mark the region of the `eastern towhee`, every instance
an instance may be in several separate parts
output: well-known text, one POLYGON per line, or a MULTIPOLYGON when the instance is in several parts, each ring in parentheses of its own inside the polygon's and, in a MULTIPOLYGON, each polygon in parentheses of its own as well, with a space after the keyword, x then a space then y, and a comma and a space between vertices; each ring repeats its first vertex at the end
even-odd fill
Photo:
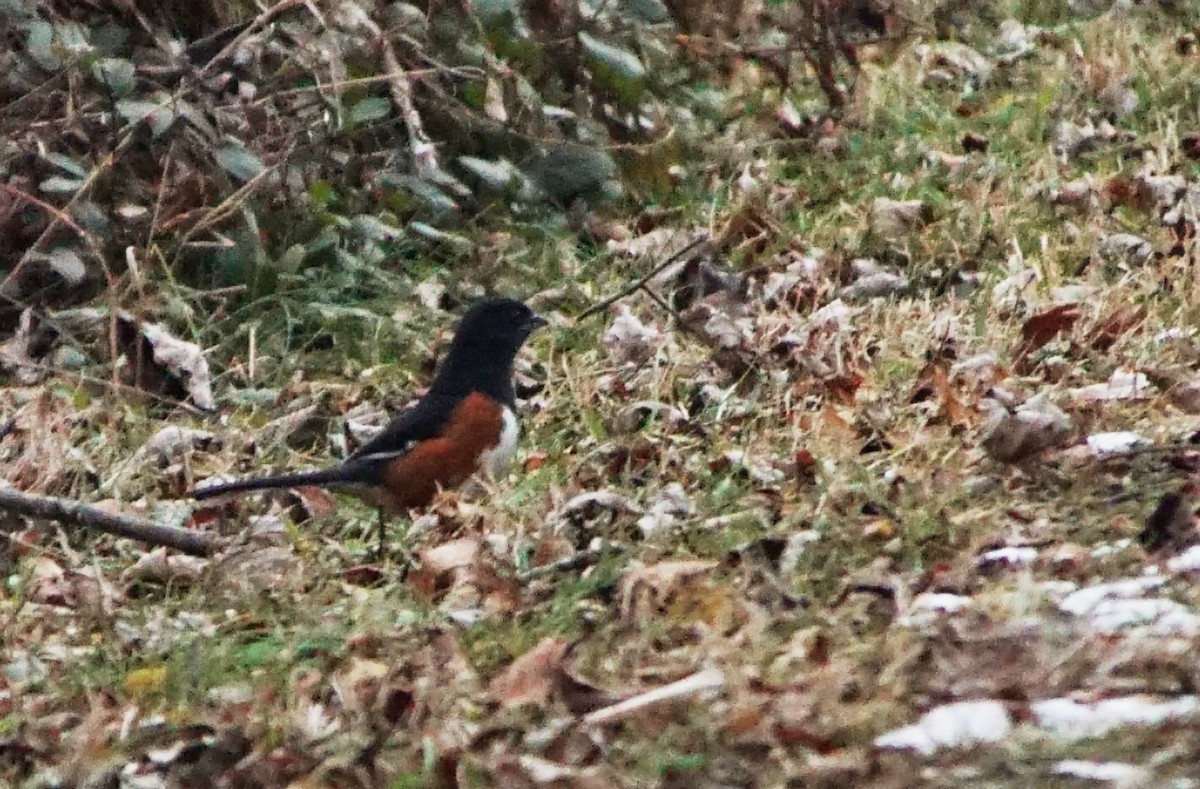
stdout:
POLYGON ((328 469, 252 479, 201 487, 193 492, 196 500, 260 490, 312 486, 350 489, 385 511, 394 513, 429 504, 440 490, 457 487, 477 472, 496 478, 504 472, 516 449, 518 435, 513 378, 514 357, 533 330, 547 323, 522 302, 498 297, 476 303, 465 313, 429 390, 415 405, 396 416, 376 437, 353 452, 343 463, 328 469))

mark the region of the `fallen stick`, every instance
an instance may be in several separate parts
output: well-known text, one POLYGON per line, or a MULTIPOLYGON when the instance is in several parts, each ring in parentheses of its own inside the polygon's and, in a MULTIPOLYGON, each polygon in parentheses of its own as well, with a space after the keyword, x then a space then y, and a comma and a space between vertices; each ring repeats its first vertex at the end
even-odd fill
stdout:
POLYGON ((612 705, 594 711, 582 717, 585 725, 595 725, 609 723, 626 718, 647 707, 678 699, 721 690, 725 683, 725 677, 719 669, 709 668, 670 684, 643 693, 612 705))
POLYGON ((22 493, 10 487, 0 487, 0 511, 8 511, 28 517, 56 521, 65 526, 78 526, 139 541, 154 546, 169 547, 190 555, 209 556, 223 543, 217 536, 208 533, 162 525, 131 516, 108 513, 101 509, 76 500, 22 493))
POLYGON ((577 323, 595 314, 604 311, 613 304, 647 285, 653 278, 709 241, 707 234, 699 236, 657 265, 653 267, 650 271, 633 283, 615 294, 587 308, 575 318, 577 323))

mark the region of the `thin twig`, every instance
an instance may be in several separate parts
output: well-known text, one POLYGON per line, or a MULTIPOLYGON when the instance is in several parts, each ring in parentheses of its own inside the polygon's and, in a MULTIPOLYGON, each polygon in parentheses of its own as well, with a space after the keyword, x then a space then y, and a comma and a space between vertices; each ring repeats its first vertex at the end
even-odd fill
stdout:
POLYGON ((421 177, 438 172, 440 168, 436 147, 423 129, 423 122, 413 99, 410 78, 406 70, 401 64, 392 44, 381 31, 380 40, 381 48, 387 74, 392 76, 388 83, 393 100, 399 108, 408 133, 409 145, 416 174, 421 177))
POLYGON ((705 234, 696 238, 684 247, 666 259, 641 278, 614 295, 594 304, 586 309, 576 318, 577 322, 603 311, 615 303, 642 288, 653 278, 709 241, 709 236, 705 234))
POLYGON ((28 517, 56 521, 65 526, 81 527, 139 541, 154 546, 169 547, 191 555, 206 556, 214 553, 224 542, 213 534, 164 525, 126 515, 114 514, 76 500, 23 493, 9 487, 0 487, 0 510, 16 513, 28 517))
POLYGON ((202 79, 208 76, 215 64, 220 63, 239 47, 245 40, 259 31, 285 11, 305 4, 304 0, 284 0, 263 11, 254 19, 236 36, 198 70, 198 76, 202 79))
POLYGON ((592 549, 582 550, 563 558, 547 564, 534 567, 518 573, 518 579, 522 582, 527 582, 534 579, 560 572, 579 570, 598 563, 605 555, 613 553, 613 545, 606 545, 604 549, 592 549))

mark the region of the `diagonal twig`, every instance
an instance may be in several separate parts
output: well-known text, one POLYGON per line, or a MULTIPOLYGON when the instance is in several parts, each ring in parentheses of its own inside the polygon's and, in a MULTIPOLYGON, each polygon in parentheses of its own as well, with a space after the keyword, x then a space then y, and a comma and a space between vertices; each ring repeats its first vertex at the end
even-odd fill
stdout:
POLYGON ((681 249, 653 268, 641 278, 617 293, 589 307, 576 317, 577 322, 603 311, 618 301, 641 289, 652 279, 660 273, 709 241, 708 235, 703 233, 681 249))

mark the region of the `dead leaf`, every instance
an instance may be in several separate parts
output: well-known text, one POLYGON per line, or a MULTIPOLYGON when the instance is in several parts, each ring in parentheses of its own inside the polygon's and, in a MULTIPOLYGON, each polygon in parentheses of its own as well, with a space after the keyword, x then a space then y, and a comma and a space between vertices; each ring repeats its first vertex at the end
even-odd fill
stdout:
POLYGON ((555 677, 562 669, 562 662, 569 644, 560 638, 546 638, 510 664, 492 679, 488 686, 488 694, 505 709, 533 704, 543 704, 548 700, 555 687, 555 677))
POLYGON ((1016 463, 1029 458, 1049 448, 1064 444, 1071 433, 1071 422, 1067 415, 1044 398, 1034 398, 1012 411, 990 397, 987 402, 990 411, 988 424, 981 439, 981 444, 990 457, 1004 463, 1016 463))
POLYGON ((613 360, 620 364, 643 364, 652 359, 664 341, 662 334, 656 329, 641 322, 626 305, 618 305, 614 310, 614 317, 603 339, 613 360))
POLYGON ((638 695, 588 714, 583 718, 584 724, 597 725, 624 719, 648 707, 696 695, 708 695, 722 689, 725 684, 725 678, 721 670, 711 668, 699 672, 673 683, 638 695))
POLYGON ((135 563, 124 570, 120 576, 124 583, 144 582, 166 584, 170 583, 185 586, 193 584, 202 578, 209 565, 209 560, 197 557, 168 552, 166 548, 157 548, 142 555, 135 563))
POLYGON ((662 489, 648 507, 646 513, 637 522, 638 527, 646 538, 671 530, 679 519, 691 516, 695 511, 695 506, 680 483, 672 482, 662 489))
POLYGON ((702 596, 710 592, 709 576, 719 563, 709 560, 678 560, 649 565, 634 562, 618 583, 619 606, 622 617, 639 621, 658 619, 659 611, 677 595, 690 591, 697 592, 702 596))
POLYGON ((438 575, 448 574, 470 566, 479 559, 482 549, 482 545, 478 540, 471 538, 463 538, 448 542, 424 551, 420 556, 420 561, 422 568, 438 575))
POLYGON ((900 238, 909 231, 927 224, 933 221, 933 209, 921 200, 896 200, 884 197, 877 197, 873 203, 870 223, 872 231, 887 239, 894 240, 900 238))
POLYGON ((99 613, 104 610, 105 587, 89 573, 73 570, 66 570, 48 556, 40 556, 36 561, 29 582, 28 595, 31 602, 72 609, 89 611, 99 613))
POLYGON ((195 405, 206 410, 212 410, 215 406, 207 361, 198 345, 175 338, 165 327, 157 324, 146 323, 140 325, 140 331, 153 350, 154 361, 161 365, 181 382, 195 405))
POLYGON ((1120 338, 1142 324, 1145 320, 1148 314, 1146 305, 1135 308, 1125 305, 1121 305, 1100 320, 1088 335, 1084 342, 1090 348, 1097 351, 1105 351, 1112 347, 1120 338))
POLYGON ((507 122, 508 114, 504 101, 503 87, 495 77, 489 76, 485 84, 484 107, 485 113, 491 118, 502 123, 507 122))
POLYGON ((1029 318, 1022 328, 1022 341, 1014 353, 1016 365, 1020 368, 1025 368, 1023 362, 1030 354, 1044 346, 1061 333, 1069 332, 1080 317, 1079 304, 1069 303, 1054 306, 1029 318))
POLYGON ((139 456, 151 455, 158 458, 170 460, 181 457, 193 449, 204 449, 214 439, 214 434, 205 430, 170 425, 161 429, 137 450, 139 456))
POLYGON ((1074 401, 1081 403, 1144 399, 1151 396, 1150 381, 1145 374, 1124 368, 1117 368, 1106 382, 1070 389, 1069 394, 1074 401))

